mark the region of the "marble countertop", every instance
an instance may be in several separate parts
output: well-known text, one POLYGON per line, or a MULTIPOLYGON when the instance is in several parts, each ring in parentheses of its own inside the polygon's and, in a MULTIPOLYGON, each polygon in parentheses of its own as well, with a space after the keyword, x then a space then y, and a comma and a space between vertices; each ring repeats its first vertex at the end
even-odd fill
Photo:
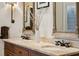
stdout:
POLYGON ((29 48, 29 49, 43 53, 51 56, 66 56, 73 55, 79 53, 79 49, 78 48, 68 47, 70 48, 62 47, 58 47, 51 43, 45 42, 37 42, 34 40, 30 40, 16 39, 3 39, 3 41, 7 42, 21 46, 25 48, 29 48), (46 48, 46 46, 47 46, 47 47, 46 48))

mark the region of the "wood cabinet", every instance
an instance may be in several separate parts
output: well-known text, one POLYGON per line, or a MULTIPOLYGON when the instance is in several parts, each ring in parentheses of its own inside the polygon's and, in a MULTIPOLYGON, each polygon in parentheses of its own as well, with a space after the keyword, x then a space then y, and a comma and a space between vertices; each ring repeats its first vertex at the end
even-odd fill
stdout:
POLYGON ((5 42, 5 51, 4 52, 5 56, 48 56, 44 54, 30 49, 19 46, 11 43, 5 42))

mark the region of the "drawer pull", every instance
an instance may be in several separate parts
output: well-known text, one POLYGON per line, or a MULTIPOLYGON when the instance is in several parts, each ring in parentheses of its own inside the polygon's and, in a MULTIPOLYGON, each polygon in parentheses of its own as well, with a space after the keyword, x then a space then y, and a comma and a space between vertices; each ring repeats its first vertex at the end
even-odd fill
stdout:
POLYGON ((23 52, 19 51, 20 54, 23 54, 21 53, 23 52))

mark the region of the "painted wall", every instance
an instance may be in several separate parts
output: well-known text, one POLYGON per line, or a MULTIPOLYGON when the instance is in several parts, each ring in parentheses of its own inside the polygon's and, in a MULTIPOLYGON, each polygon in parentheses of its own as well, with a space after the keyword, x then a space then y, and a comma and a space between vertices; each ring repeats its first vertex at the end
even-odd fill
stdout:
POLYGON ((36 19, 34 19, 40 22, 39 30, 40 32, 40 37, 51 37, 53 28, 53 3, 50 3, 49 7, 45 8, 37 9, 37 5, 35 4, 36 5, 35 12, 36 19))
MULTIPOLYGON (((11 10, 10 5, 7 5, 2 2, 0 2, 0 27, 3 26, 8 26, 9 28, 9 38, 20 38, 21 34, 22 34, 23 24, 23 14, 22 3, 19 3, 18 6, 14 7, 14 15, 15 23, 12 24, 11 21, 11 10)), ((4 44, 2 40, 0 38, 0 55, 4 55, 4 44)), ((0 28, 0 30, 1 30, 1 29, 0 28)), ((0 31, 0 33, 1 33, 1 32, 0 31)))
POLYGON ((22 9, 22 3, 17 4, 19 5, 14 7, 14 20, 15 20, 15 23, 11 23, 11 8, 10 8, 10 5, 5 5, 4 3, 0 3, 0 6, 1 8, 0 8, 0 28, 1 26, 8 26, 9 27, 9 38, 14 38, 14 37, 16 38, 21 36, 21 33, 22 33, 22 27, 23 27, 23 9, 22 9), (1 6, 3 6, 2 8, 1 6), (16 28, 16 31, 15 31, 16 28), (2 4, 3 4, 3 5, 2 4))

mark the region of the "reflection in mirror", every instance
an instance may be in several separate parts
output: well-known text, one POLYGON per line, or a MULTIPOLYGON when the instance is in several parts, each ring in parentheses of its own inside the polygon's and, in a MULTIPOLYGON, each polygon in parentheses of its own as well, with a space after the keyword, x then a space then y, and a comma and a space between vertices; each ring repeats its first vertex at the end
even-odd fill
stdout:
POLYGON ((72 4, 71 4, 67 6, 67 31, 70 32, 76 32, 76 24, 77 26, 76 22, 77 24, 76 19, 76 6, 72 4))
POLYGON ((64 3, 60 2, 56 2, 56 6, 55 4, 56 8, 56 21, 55 25, 56 23, 55 29, 56 27, 56 32, 65 32, 76 33, 77 32, 76 28, 77 26, 76 22, 77 24, 76 19, 76 3, 72 2, 62 2, 64 3))
POLYGON ((34 23, 33 24, 34 18, 34 9, 35 11, 33 4, 35 3, 31 2, 25 2, 24 5, 24 30, 33 30, 33 25, 34 23))
POLYGON ((35 9, 34 2, 23 2, 23 31, 22 38, 25 39, 29 39, 31 35, 32 37, 35 31, 34 27, 36 26, 34 26, 35 22, 34 24, 35 18, 34 19, 35 13, 35 9))

